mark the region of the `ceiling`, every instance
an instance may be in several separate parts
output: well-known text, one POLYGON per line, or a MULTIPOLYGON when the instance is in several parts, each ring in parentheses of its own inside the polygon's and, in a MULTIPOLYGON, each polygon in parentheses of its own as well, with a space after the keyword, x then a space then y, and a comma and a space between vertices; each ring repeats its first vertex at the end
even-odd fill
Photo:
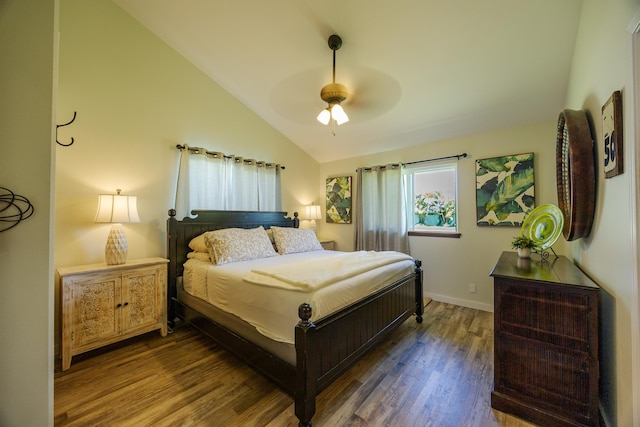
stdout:
POLYGON ((480 132, 554 119, 563 108, 581 8, 581 0, 267 0, 113 0, 123 9, 202 70, 254 112, 321 163, 453 138, 480 132), (327 106, 320 98, 320 88, 332 81, 332 52, 327 43, 330 34, 340 35, 344 44, 336 53, 336 81, 348 87, 350 97, 342 104, 351 121, 335 128, 335 137, 330 128, 317 122, 316 115, 327 106))

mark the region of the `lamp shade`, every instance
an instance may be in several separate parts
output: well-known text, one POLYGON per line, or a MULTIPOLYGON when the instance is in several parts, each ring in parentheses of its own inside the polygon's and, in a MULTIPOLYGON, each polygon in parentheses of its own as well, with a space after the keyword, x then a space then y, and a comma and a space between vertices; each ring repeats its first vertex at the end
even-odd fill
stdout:
POLYGON ((118 195, 106 194, 102 194, 98 195, 98 207, 94 222, 103 223, 139 223, 140 220, 137 209, 137 196, 124 196, 119 194, 121 190, 118 190, 118 195))
POLYGON ((307 220, 314 220, 321 219, 321 210, 319 205, 309 205, 305 207, 306 213, 305 211, 305 215, 307 220))

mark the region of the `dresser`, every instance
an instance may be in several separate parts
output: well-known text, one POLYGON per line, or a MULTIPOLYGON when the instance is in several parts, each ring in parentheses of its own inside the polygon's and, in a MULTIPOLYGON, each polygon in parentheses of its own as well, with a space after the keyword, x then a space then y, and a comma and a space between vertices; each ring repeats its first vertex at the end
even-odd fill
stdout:
POLYGON ((61 323, 62 333, 61 344, 62 370, 69 369, 72 356, 151 331, 158 329, 163 337, 167 335, 167 258, 148 258, 130 261, 121 265, 96 264, 59 268, 61 304, 61 323))
POLYGON ((491 394, 491 407, 542 426, 599 426, 598 407, 599 362, 598 358, 599 322, 599 287, 568 259, 563 256, 542 260, 539 255, 532 255, 532 259, 520 259, 515 252, 503 252, 491 273, 494 283, 494 382, 491 394))

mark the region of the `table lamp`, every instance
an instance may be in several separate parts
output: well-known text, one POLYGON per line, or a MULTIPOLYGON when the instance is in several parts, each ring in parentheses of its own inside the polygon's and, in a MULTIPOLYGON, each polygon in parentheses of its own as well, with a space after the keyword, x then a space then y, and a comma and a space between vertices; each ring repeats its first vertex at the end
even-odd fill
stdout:
POLYGON ((108 265, 117 265, 125 263, 128 251, 128 245, 122 223, 139 223, 140 219, 137 210, 137 197, 133 196, 122 196, 119 188, 116 195, 110 194, 98 194, 98 208, 94 222, 101 223, 111 223, 113 224, 108 237, 105 249, 105 260, 108 265))
POLYGON ((313 229, 317 235, 316 224, 315 220, 320 219, 321 219, 321 210, 319 205, 309 205, 305 207, 305 215, 306 219, 310 221, 310 226, 309 228, 313 229))

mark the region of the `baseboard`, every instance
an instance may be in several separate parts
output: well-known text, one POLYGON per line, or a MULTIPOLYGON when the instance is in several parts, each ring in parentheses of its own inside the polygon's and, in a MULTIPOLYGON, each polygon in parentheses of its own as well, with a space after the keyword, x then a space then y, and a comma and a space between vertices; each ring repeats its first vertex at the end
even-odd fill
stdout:
POLYGON ((493 305, 467 300, 449 297, 449 296, 434 294, 425 291, 424 296, 432 299, 435 301, 447 303, 456 305, 475 309, 483 311, 491 312, 495 311, 493 305))

